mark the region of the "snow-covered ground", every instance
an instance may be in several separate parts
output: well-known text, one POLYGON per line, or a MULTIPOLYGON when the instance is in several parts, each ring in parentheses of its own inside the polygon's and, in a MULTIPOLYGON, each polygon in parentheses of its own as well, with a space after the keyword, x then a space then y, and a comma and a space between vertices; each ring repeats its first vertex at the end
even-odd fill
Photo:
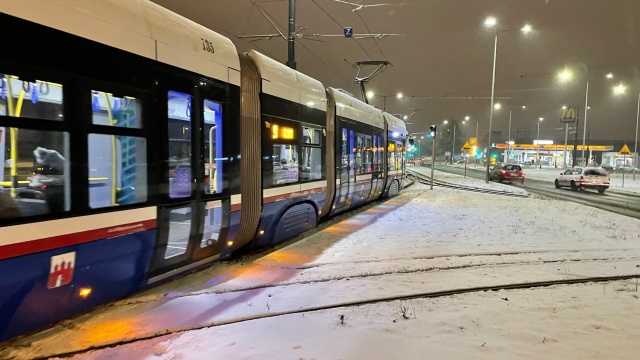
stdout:
MULTIPOLYGON (((478 290, 504 285, 640 274, 640 220, 560 201, 490 195, 419 185, 388 201, 345 220, 314 232, 308 237, 242 263, 219 263, 208 269, 104 307, 17 342, 0 353, 0 358, 24 359, 80 351, 73 359, 509 359, 591 358, 636 359, 640 349, 640 296, 637 279, 495 291, 478 290)), ((524 190, 438 172, 436 179, 511 191, 524 190)))

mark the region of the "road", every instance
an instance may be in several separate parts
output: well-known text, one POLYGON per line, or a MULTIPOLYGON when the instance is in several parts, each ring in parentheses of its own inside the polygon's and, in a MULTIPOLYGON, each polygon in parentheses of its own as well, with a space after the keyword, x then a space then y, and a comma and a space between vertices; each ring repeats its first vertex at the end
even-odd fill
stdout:
MULTIPOLYGON (((640 219, 640 196, 631 194, 621 193, 609 190, 603 194, 599 194, 595 191, 590 190, 584 191, 572 192, 569 188, 555 189, 552 181, 527 178, 523 186, 514 182, 511 186, 524 188, 531 193, 547 198, 569 201, 589 206, 631 217, 640 219)), ((472 168, 467 168, 466 176, 479 179, 485 179, 485 175, 484 168, 472 168)), ((436 165, 435 170, 462 175, 464 174, 464 169, 456 167, 448 166, 436 165)))

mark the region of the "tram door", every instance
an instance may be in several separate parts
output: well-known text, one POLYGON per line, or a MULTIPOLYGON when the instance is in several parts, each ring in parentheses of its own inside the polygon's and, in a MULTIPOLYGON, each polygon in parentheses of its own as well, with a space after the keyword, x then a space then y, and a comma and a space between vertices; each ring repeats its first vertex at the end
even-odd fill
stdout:
POLYGON ((336 171, 338 176, 339 184, 336 191, 336 201, 335 208, 339 209, 347 207, 351 204, 350 197, 349 198, 350 192, 355 184, 354 159, 354 153, 353 149, 354 145, 354 131, 350 131, 346 128, 341 128, 340 149, 340 157, 336 171))
POLYGON ((158 236, 149 278, 150 283, 161 280, 171 275, 174 270, 185 270, 213 260, 219 256, 224 243, 229 222, 230 202, 228 196, 221 196, 223 184, 224 158, 222 154, 223 144, 223 123, 225 92, 214 84, 201 82, 197 92, 191 90, 185 91, 166 89, 167 117, 167 127, 165 168, 168 190, 164 196, 166 203, 158 208, 158 236))
POLYGON ((372 154, 373 159, 372 172, 372 182, 371 187, 370 198, 375 198, 381 194, 383 190, 384 186, 384 181, 382 167, 382 158, 383 154, 381 140, 381 134, 373 135, 372 154))

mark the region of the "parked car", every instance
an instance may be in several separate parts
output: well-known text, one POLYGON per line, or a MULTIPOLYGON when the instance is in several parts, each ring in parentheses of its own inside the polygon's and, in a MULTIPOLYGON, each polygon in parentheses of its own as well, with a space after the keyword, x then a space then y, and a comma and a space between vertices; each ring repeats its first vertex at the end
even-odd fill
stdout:
POLYGON ((589 189, 597 189, 598 192, 602 194, 610 187, 610 179, 606 171, 600 167, 575 167, 564 171, 555 181, 555 188, 569 187, 574 191, 589 189))
POLYGON ((514 164, 499 164, 491 169, 489 176, 489 180, 496 180, 499 182, 510 182, 517 181, 523 184, 525 179, 525 174, 523 170, 520 165, 514 164))

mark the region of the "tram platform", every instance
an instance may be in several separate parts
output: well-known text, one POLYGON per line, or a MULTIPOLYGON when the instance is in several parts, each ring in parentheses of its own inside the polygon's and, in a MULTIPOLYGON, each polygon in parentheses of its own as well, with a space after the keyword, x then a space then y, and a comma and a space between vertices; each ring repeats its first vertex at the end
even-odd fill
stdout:
MULTIPOLYGON (((426 358, 468 359, 525 358, 604 358, 633 359, 640 350, 640 332, 637 278, 640 274, 640 220, 627 219, 621 227, 618 215, 553 200, 505 197, 414 184, 398 196, 356 214, 347 215, 282 246, 211 267, 100 308, 13 342, 0 345, 0 358, 17 359, 68 357, 75 359, 188 359, 341 358, 345 359, 426 358)), ((440 172, 435 177, 449 182, 514 191, 526 190, 440 172)))

